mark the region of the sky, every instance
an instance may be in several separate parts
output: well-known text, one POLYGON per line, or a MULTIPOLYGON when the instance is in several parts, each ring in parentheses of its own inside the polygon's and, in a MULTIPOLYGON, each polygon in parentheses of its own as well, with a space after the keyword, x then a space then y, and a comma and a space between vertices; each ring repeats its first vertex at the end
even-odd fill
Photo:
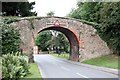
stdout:
POLYGON ((36 3, 34 7, 34 10, 32 11, 36 11, 38 14, 38 16, 46 16, 47 13, 51 11, 52 11, 56 14, 54 16, 64 17, 72 10, 70 9, 76 8, 77 0, 27 0, 30 2, 35 1, 36 3))

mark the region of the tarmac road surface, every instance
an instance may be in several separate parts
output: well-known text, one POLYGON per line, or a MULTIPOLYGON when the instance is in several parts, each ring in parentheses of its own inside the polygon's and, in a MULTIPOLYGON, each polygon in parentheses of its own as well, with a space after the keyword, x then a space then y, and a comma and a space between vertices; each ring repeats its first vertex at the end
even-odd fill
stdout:
POLYGON ((34 55, 34 59, 37 64, 38 64, 38 68, 39 68, 43 79, 44 78, 118 78, 118 77, 117 75, 105 72, 91 68, 90 68, 83 66, 78 65, 70 63, 66 61, 64 61, 58 58, 52 56, 48 54, 44 54, 46 55, 34 55))

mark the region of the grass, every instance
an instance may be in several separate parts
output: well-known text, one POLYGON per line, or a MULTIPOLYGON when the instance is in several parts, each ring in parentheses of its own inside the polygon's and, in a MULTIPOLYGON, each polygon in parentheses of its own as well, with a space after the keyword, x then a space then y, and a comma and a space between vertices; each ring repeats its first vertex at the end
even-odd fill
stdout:
MULTIPOLYGON (((116 57, 112 55, 105 55, 107 56, 103 56, 96 58, 84 61, 82 63, 94 65, 99 66, 111 68, 116 69, 118 69, 118 57, 116 57)), ((120 67, 119 68, 120 70, 120 67)))
POLYGON ((60 58, 70 59, 69 58, 69 53, 65 53, 60 55, 54 53, 50 55, 60 58))
POLYGON ((30 63, 30 74, 29 74, 24 78, 34 78, 34 80, 38 80, 39 79, 40 80, 41 77, 41 80, 42 80, 42 77, 39 71, 38 67, 36 63, 30 63))

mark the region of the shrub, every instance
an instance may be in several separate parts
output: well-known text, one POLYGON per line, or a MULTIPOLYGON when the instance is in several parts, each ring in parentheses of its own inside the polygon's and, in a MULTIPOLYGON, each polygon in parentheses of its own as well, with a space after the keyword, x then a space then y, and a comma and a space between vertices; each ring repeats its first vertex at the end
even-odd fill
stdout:
POLYGON ((4 23, 7 22, 2 20, 0 22, 1 35, 2 34, 0 38, 0 43, 1 41, 0 47, 2 47, 2 54, 5 54, 14 52, 14 53, 20 50, 20 42, 21 44, 20 35, 18 29, 14 27, 9 24, 4 23))
POLYGON ((14 80, 12 79, 17 80, 18 80, 18 79, 23 77, 27 74, 29 73, 29 67, 28 60, 27 56, 23 56, 19 54, 21 53, 11 54, 10 53, 8 54, 2 55, 2 78, 6 79, 7 80, 14 80))

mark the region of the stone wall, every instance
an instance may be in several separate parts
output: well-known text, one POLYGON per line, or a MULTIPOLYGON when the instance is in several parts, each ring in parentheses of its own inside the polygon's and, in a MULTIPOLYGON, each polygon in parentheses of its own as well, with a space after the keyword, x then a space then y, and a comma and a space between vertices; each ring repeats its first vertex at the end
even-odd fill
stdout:
POLYGON ((92 26, 84 24, 80 29, 81 29, 81 33, 80 37, 82 41, 83 39, 83 47, 81 49, 81 59, 80 60, 82 61, 88 59, 94 58, 100 56, 110 54, 110 51, 108 47, 107 46, 107 45, 100 37, 97 33, 97 30, 92 27, 92 26))

